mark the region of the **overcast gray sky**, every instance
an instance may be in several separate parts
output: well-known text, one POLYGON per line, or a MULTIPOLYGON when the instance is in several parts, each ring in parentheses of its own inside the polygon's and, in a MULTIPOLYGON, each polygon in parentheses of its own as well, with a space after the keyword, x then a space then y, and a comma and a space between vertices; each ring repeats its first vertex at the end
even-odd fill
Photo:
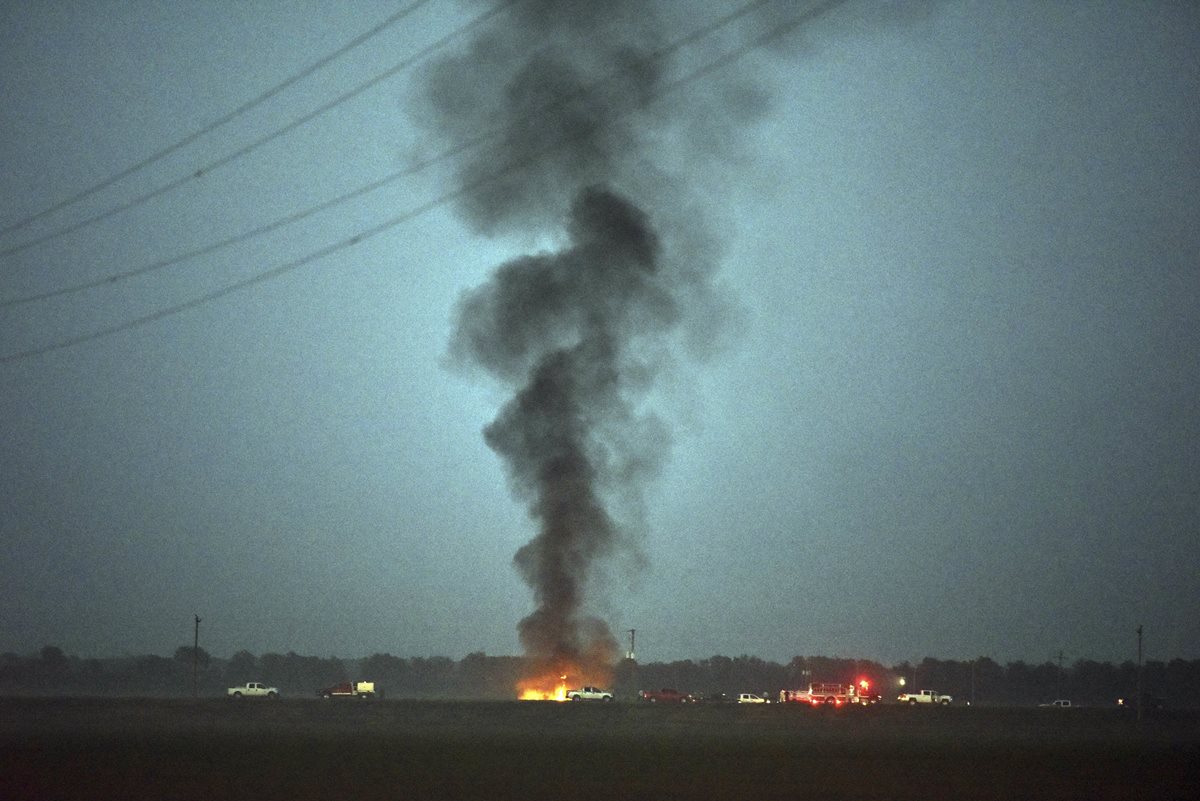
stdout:
MULTIPOLYGON (((642 661, 748 654, 783 661, 798 653, 870 658, 1133 659, 1136 625, 1144 624, 1149 658, 1200 658, 1200 404, 1200 102, 1200 6, 1192 2, 872 2, 849 0, 621 120, 639 149, 606 183, 631 197, 661 186, 645 208, 671 260, 702 238, 729 315, 722 326, 691 325, 636 408, 661 419, 672 434, 659 471, 632 500, 635 546, 595 565, 586 605, 618 634, 635 627, 642 661)), ((0 650, 26 653, 50 643, 82 656, 171 651, 191 640, 192 613, 202 616, 202 646, 222 657, 241 649, 345 656, 519 654, 516 625, 535 605, 512 557, 537 531, 482 433, 513 389, 448 359, 458 300, 506 261, 564 246, 569 209, 550 187, 532 225, 484 227, 450 196, 463 184, 462 159, 448 159, 291 224, 216 249, 211 247, 402 171, 457 144, 431 117, 423 60, 225 164, 206 168, 398 65, 479 15, 489 4, 435 0, 219 128, 77 202, 24 222, 223 118, 400 10, 399 3, 2 3, 0 13, 0 228, 0 563, 0 650), (201 304, 192 302, 281 267, 289 268, 201 304), (111 213, 179 178, 179 186, 111 213), (198 249, 202 256, 142 271, 198 249)), ((715 61, 809 7, 781 1, 744 16, 657 64, 670 81, 715 61)), ((665 44, 740 7, 734 0, 660 4, 660 24, 645 34, 665 44)), ((500 16, 434 50, 433 60, 462 55, 500 16)))

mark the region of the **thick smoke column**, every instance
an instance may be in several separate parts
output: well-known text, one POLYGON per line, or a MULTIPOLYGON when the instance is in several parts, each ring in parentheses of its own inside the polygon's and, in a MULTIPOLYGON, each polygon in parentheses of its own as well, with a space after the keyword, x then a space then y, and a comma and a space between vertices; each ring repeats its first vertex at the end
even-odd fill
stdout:
POLYGON ((591 564, 622 544, 621 529, 606 508, 605 490, 638 478, 638 464, 654 461, 640 446, 663 439, 657 434, 638 444, 639 432, 656 433, 653 418, 639 420, 628 397, 643 379, 629 347, 641 336, 666 329, 676 317, 674 304, 658 275, 658 243, 644 215, 626 200, 603 188, 584 188, 570 212, 570 246, 558 253, 524 258, 502 265, 488 283, 465 296, 461 306, 456 345, 476 362, 502 377, 522 376, 523 384, 485 431, 486 442, 507 460, 514 487, 541 526, 538 535, 516 553, 515 562, 534 593, 539 608, 519 625, 526 652, 553 665, 593 665, 609 663, 616 645, 601 622, 580 618, 591 564))
POLYGON ((514 388, 514 394, 484 432, 488 445, 506 460, 513 490, 539 526, 536 536, 516 553, 514 563, 533 591, 538 608, 518 626, 525 651, 547 672, 571 668, 596 676, 615 662, 618 647, 606 624, 588 615, 589 583, 596 578, 598 561, 632 547, 629 534, 639 521, 641 483, 658 469, 669 443, 664 424, 639 408, 678 331, 686 331, 698 305, 715 309, 708 283, 713 256, 698 244, 712 237, 684 224, 680 193, 664 202, 670 180, 653 168, 646 139, 670 119, 669 109, 649 103, 662 79, 650 54, 657 38, 652 11, 642 1, 528 0, 513 7, 463 54, 439 62, 426 73, 426 121, 453 141, 469 140, 485 130, 498 134, 461 166, 457 181, 474 189, 462 200, 462 213, 481 232, 519 231, 566 241, 559 251, 522 257, 499 266, 490 280, 462 296, 450 354, 462 363, 478 366, 514 388), (648 208, 671 234, 656 233, 648 208))

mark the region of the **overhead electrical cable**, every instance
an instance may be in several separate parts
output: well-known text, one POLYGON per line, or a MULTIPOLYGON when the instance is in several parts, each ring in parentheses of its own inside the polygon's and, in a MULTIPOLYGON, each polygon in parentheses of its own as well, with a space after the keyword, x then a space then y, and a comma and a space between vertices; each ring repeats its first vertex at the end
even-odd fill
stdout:
MULTIPOLYGON (((588 134, 585 130, 575 136, 563 138, 521 158, 508 162, 496 170, 411 209, 341 240, 265 271, 183 302, 85 334, 0 357, 0 364, 6 364, 64 349, 136 328, 201 306, 244 289, 273 279, 371 238, 457 199, 467 193, 495 181, 588 134)), ((820 17, 850 0, 827 0, 811 7, 801 14, 776 25, 742 45, 666 84, 645 100, 652 103, 739 60, 748 54, 820 17)))
MULTIPOLYGON (((410 176, 495 139, 503 133, 502 128, 492 128, 432 156, 343 194, 214 243, 136 268, 56 289, 0 301, 0 309, 8 308, 108 285, 159 270, 265 234, 379 189, 402 178, 410 176)), ((635 60, 633 64, 614 71, 574 91, 546 102, 529 113, 526 118, 530 121, 575 99, 589 94, 604 84, 615 81, 633 66, 641 67, 663 59, 727 26, 773 0, 754 0, 695 29, 645 56, 635 60)))
POLYGON ((0 257, 6 257, 122 213, 195 180, 248 154, 268 143, 285 135, 417 63, 461 35, 477 27, 508 8, 526 0, 505 0, 388 69, 325 103, 310 112, 226 155, 202 166, 190 173, 137 196, 126 202, 19 244, 0 250, 0 257))
POLYGON ((427 4, 431 0, 414 0, 414 1, 331 53, 318 60, 226 114, 115 174, 53 205, 1 229, 0 236, 6 235, 42 218, 78 202, 155 163, 242 115, 316 72, 427 4))

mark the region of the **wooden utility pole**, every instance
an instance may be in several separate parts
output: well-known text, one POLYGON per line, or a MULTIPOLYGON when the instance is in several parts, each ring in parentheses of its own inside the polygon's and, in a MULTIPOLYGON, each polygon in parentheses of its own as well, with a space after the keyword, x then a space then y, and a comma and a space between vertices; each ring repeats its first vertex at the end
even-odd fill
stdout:
POLYGON ((1143 688, 1142 684, 1143 672, 1142 664, 1143 656, 1142 645, 1143 627, 1140 623, 1136 630, 1137 636, 1137 651, 1138 655, 1137 664, 1137 675, 1136 684, 1137 702, 1136 711, 1137 721, 1140 723, 1142 719, 1143 707, 1143 688))
POLYGON ((193 697, 198 698, 198 635, 201 619, 198 615, 194 615, 194 635, 193 658, 193 697))

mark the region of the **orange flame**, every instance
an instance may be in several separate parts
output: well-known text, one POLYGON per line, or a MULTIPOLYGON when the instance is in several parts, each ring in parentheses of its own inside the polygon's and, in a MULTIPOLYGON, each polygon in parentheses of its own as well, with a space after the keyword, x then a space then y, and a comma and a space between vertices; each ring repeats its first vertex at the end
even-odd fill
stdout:
POLYGON ((568 701, 567 694, 571 688, 591 685, 606 686, 612 679, 611 667, 603 666, 566 663, 555 666, 542 666, 541 671, 532 676, 518 680, 516 687, 517 698, 521 700, 568 701))
POLYGON ((545 676, 538 678, 520 681, 517 686, 519 699, 525 701, 531 700, 540 701, 550 701, 563 702, 567 700, 567 675, 563 674, 556 677, 552 676, 545 676))

